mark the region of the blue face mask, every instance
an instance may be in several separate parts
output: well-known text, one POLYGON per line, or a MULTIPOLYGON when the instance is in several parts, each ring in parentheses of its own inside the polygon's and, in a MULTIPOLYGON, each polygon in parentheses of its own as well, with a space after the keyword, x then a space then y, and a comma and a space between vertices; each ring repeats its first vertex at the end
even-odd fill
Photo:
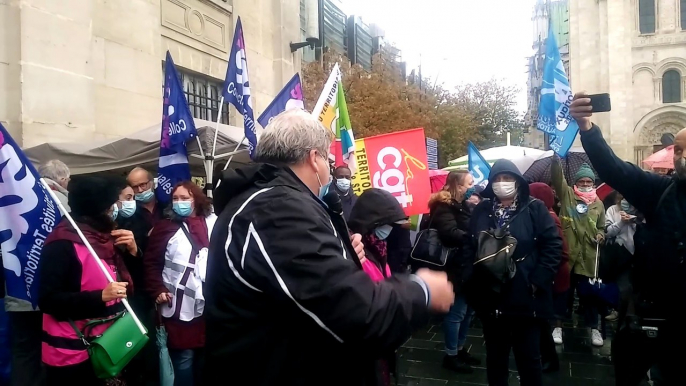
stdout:
POLYGON ((113 205, 113 210, 110 216, 113 221, 116 220, 116 219, 118 215, 118 208, 116 204, 113 205))
POLYGON ((132 200, 130 201, 121 201, 122 206, 120 210, 119 209, 119 214, 124 218, 130 218, 135 213, 136 209, 136 201, 132 200))
POLYGON ((191 215, 192 213, 192 201, 177 201, 173 202, 172 207, 173 211, 178 215, 182 217, 187 217, 191 215))
POLYGON ((384 225, 380 226, 375 229, 375 236, 381 240, 385 240, 390 234, 392 230, 393 229, 391 225, 384 225))
POLYGON ((319 182, 320 186, 318 197, 322 201, 325 195, 329 192, 330 186, 332 182, 332 178, 330 175, 327 183, 322 185, 321 180, 319 176, 319 174, 317 174, 317 178, 319 182))
POLYGON ((476 192, 476 188, 477 187, 473 186, 469 188, 468 189, 465 193, 464 199, 467 200, 476 192))
POLYGON ((154 197, 154 193, 152 189, 151 189, 144 191, 145 192, 135 194, 135 200, 144 203, 149 203, 154 197))

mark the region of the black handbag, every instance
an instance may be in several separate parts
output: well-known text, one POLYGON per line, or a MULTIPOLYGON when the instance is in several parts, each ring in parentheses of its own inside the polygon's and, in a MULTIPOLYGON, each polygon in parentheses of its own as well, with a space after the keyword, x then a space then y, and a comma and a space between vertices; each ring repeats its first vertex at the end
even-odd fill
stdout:
MULTIPOLYGON (((523 207, 500 228, 480 232, 478 236, 477 245, 477 256, 475 262, 473 263, 475 270, 483 271, 493 276, 499 285, 505 284, 515 276, 516 272, 516 261, 512 258, 517 246, 517 241, 514 237, 510 235, 509 226, 513 220, 526 210, 534 199, 530 199, 528 203, 523 207)), ((495 290, 499 290, 498 286, 495 290)))
POLYGON ((411 264, 413 267, 418 266, 426 266, 429 268, 440 268, 444 267, 449 256, 455 248, 447 248, 443 246, 440 240, 439 235, 437 230, 430 227, 433 222, 433 216, 431 216, 428 228, 421 231, 418 235, 410 255, 411 264))

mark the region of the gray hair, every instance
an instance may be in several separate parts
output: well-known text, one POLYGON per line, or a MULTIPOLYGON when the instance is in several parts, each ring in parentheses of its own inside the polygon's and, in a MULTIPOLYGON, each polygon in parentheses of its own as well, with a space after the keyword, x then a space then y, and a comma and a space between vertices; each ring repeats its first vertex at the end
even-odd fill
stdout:
POLYGON ((127 183, 129 182, 128 179, 128 175, 129 177, 132 173, 140 171, 147 173, 148 177, 150 181, 153 181, 155 176, 151 172, 144 168, 139 166, 135 166, 127 175, 127 183))
POLYGON ((333 133, 322 125, 312 114, 301 109, 292 109, 284 112, 275 117, 267 126, 262 133, 255 151, 255 161, 280 165, 291 165, 303 162, 308 158, 311 150, 316 150, 324 157, 328 156, 330 146, 333 139, 333 133))
POLYGON ((50 179, 55 182, 59 182, 67 179, 70 177, 70 171, 66 164, 59 160, 50 160, 44 164, 39 167, 38 172, 41 177, 50 179))

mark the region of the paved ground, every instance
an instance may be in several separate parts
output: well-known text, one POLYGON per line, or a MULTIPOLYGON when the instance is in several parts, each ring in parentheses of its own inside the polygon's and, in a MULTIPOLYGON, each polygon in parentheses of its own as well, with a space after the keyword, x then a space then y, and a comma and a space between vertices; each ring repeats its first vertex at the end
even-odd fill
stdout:
MULTIPOLYGON (((475 367, 474 374, 458 374, 442 368, 443 350, 443 334, 439 318, 423 330, 416 333, 399 351, 398 371, 399 375, 398 384, 404 386, 427 386, 488 385, 485 367, 485 350, 483 334, 477 319, 472 327, 467 342, 470 353, 482 360, 482 366, 475 367)), ((576 316, 564 323, 564 344, 557 346, 561 370, 557 373, 544 375, 544 385, 557 386, 607 386, 614 385, 614 370, 610 363, 611 332, 614 326, 608 323, 607 328, 608 337, 603 348, 596 348, 591 345, 589 334, 586 329, 576 327, 576 316)), ((511 357, 510 366, 510 385, 518 385, 516 367, 511 357)))

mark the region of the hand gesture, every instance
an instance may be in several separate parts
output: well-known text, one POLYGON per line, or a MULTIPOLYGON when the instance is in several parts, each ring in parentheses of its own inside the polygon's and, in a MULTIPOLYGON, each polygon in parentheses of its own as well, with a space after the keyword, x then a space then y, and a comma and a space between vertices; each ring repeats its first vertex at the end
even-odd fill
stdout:
POLYGON ((574 95, 574 99, 570 106, 570 112, 572 116, 578 124, 581 131, 587 131, 591 129, 592 125, 591 119, 592 113, 592 109, 591 102, 590 98, 587 98, 585 92, 581 92, 574 95))
POLYGON ((452 284, 448 280, 445 272, 439 272, 426 269, 419 269, 416 274, 418 276, 424 281, 429 291, 430 299, 429 308, 433 311, 441 313, 447 313, 454 302, 454 292, 452 284))
POLYGON ((603 242, 604 242, 605 238, 604 234, 600 233, 599 232, 596 236, 596 241, 599 245, 600 244, 603 242))
POLYGON ((134 237, 132 232, 128 230, 119 229, 111 232, 111 236, 115 239, 114 242, 115 245, 120 245, 124 246, 130 255, 136 256, 138 252, 138 248, 134 237))
POLYGON ((625 223, 628 223, 632 221, 632 216, 623 211, 620 212, 621 221, 625 223))
POLYGON ((106 303, 118 299, 126 298, 127 297, 126 293, 126 289, 128 284, 127 282, 110 282, 107 286, 102 292, 102 300, 106 303))
POLYGON ((173 295, 170 293, 161 293, 156 299, 156 303, 158 304, 162 304, 166 302, 170 307, 173 298, 173 295))
POLYGON ((359 234, 353 234, 351 237, 351 242, 354 248, 358 258, 361 263, 362 263, 366 260, 364 248, 364 244, 362 242, 362 236, 359 234))

